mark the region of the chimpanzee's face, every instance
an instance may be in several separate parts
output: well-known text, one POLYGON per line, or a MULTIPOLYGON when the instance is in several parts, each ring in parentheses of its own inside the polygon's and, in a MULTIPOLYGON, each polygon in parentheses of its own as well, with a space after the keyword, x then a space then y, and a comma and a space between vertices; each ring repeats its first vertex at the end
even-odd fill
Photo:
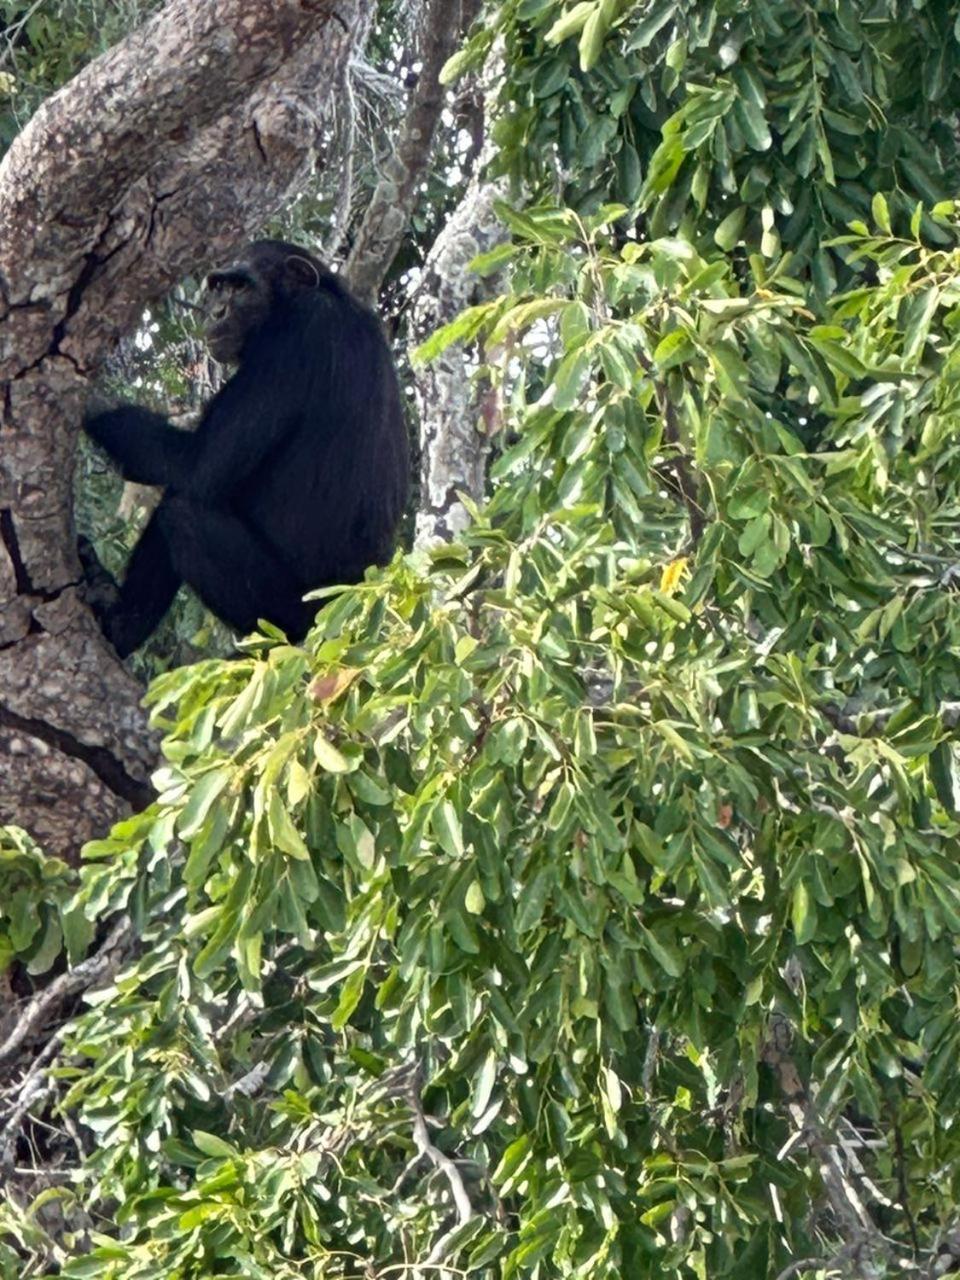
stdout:
POLYGON ((206 314, 205 335, 209 351, 219 363, 234 363, 240 360, 246 340, 261 327, 269 313, 273 301, 268 280, 248 262, 241 261, 210 273, 205 282, 205 310, 206 314))
POLYGON ((253 242, 238 261, 210 273, 205 282, 206 304, 205 336, 211 355, 221 363, 239 362, 250 337, 259 331, 274 311, 305 293, 313 294, 329 274, 321 264, 306 251, 283 242, 266 240, 253 242))

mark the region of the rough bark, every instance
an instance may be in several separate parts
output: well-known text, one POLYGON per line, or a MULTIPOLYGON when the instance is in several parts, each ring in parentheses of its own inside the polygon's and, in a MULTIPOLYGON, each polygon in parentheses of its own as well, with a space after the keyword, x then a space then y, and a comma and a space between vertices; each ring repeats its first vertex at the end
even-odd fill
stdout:
MULTIPOLYGON (((479 503, 484 497, 489 438, 498 428, 500 414, 495 389, 472 378, 478 363, 477 354, 456 343, 417 372, 415 389, 420 423, 421 449, 421 494, 416 527, 416 543, 422 546, 455 538, 469 524, 469 515, 457 495, 459 490, 479 503)), ((436 241, 426 263, 423 282, 411 321, 416 344, 480 299, 485 283, 468 268, 477 255, 489 251, 504 238, 504 229, 495 212, 495 202, 502 194, 497 185, 476 178, 436 241)))
POLYGON ((421 21, 420 50, 422 65, 405 123, 394 151, 384 163, 382 174, 359 229, 344 272, 355 294, 369 302, 374 301, 400 248, 432 154, 434 141, 445 100, 445 90, 440 81, 440 73, 480 11, 482 0, 425 0, 421 21))
POLYGON ((156 17, 91 65, 41 107, 0 164, 0 810, 0 822, 22 825, 51 851, 70 853, 127 809, 146 801, 154 751, 139 704, 143 692, 108 649, 78 593, 71 488, 77 427, 91 380, 120 334, 134 326, 146 301, 163 294, 179 277, 215 259, 255 232, 310 171, 321 112, 372 0, 171 0, 156 17))

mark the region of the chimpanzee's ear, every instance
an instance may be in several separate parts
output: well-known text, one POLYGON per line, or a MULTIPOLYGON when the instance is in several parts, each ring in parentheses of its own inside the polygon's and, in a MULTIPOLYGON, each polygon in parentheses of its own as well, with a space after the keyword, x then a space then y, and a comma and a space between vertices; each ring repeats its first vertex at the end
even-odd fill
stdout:
POLYGON ((284 265, 284 270, 290 284, 303 288, 318 288, 321 282, 321 276, 319 270, 308 258, 298 255, 291 255, 286 258, 284 265))

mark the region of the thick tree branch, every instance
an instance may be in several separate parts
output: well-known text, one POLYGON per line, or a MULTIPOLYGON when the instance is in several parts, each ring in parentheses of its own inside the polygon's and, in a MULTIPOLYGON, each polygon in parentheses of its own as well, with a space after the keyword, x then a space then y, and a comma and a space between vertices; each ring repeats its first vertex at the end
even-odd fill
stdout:
POLYGON ((171 0, 155 18, 96 60, 44 104, 13 143, 0 168, 0 269, 8 301, 15 305, 37 300, 37 286, 69 284, 76 265, 63 256, 71 241, 77 248, 93 224, 106 225, 114 206, 134 180, 183 146, 248 96, 253 87, 274 75, 304 41, 330 21, 333 0, 171 0))
POLYGON ((422 67, 404 127, 394 153, 385 163, 382 176, 365 214, 348 261, 345 274, 354 292, 369 301, 374 300, 399 250, 433 151, 433 145, 445 98, 445 89, 440 83, 440 72, 479 12, 481 0, 426 0, 422 17, 422 67))
POLYGON ((300 0, 170 0, 154 19, 89 66, 39 110, 0 164, 0 509, 6 514, 0 550, 0 701, 6 709, 0 728, 0 821, 22 824, 50 850, 68 854, 123 813, 149 775, 154 750, 139 703, 142 691, 105 645, 78 593, 71 490, 76 433, 64 424, 78 423, 91 378, 121 334, 135 325, 147 301, 164 293, 178 279, 250 238, 310 174, 323 113, 370 14, 374 0, 300 0))

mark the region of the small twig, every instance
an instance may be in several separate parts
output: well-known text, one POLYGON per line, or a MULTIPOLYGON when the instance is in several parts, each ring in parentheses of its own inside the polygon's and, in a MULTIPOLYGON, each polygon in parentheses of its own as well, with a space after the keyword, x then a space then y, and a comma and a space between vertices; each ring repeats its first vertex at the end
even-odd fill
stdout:
POLYGON ((75 968, 62 974, 30 1001, 14 1027, 0 1047, 0 1065, 13 1057, 27 1039, 47 1021, 52 1011, 76 993, 94 985, 107 975, 119 962, 120 957, 112 954, 129 931, 129 920, 124 916, 115 926, 101 948, 75 968))
POLYGON ((419 1072, 411 1080, 408 1096, 408 1102, 414 1117, 413 1136, 417 1149, 421 1156, 425 1156, 447 1178, 456 1208, 460 1226, 464 1225, 474 1217, 474 1210, 460 1173, 454 1161, 433 1144, 430 1137, 419 1091, 419 1072))
POLYGON ((422 1275, 425 1270, 440 1268, 451 1241, 457 1231, 473 1219, 474 1210, 460 1173, 454 1161, 434 1145, 430 1137, 420 1095, 421 1072, 419 1068, 410 1073, 406 1095, 406 1100, 413 1114, 413 1136, 419 1158, 426 1157, 436 1169, 446 1177, 456 1208, 458 1222, 456 1226, 446 1231, 435 1243, 425 1261, 412 1269, 414 1275, 422 1275))
POLYGON ((47 0, 36 0, 24 14, 1 33, 7 44, 7 51, 0 58, 0 67, 7 60, 8 56, 12 58, 14 54, 14 43, 29 21, 38 11, 47 0))
POLYGON ((638 360, 651 382, 657 407, 663 417, 664 427, 663 438, 665 443, 677 450, 677 456, 664 460, 664 467, 671 472, 678 491, 687 510, 692 542, 698 544, 706 523, 706 516, 697 499, 696 486, 685 458, 680 451, 681 447, 679 425, 675 407, 670 400, 666 385, 657 378, 653 361, 641 351, 638 355, 638 360))
POLYGON ((782 1270, 775 1280, 790 1280, 804 1270, 821 1269, 828 1271, 836 1268, 845 1261, 855 1259, 867 1242, 861 1234, 856 1238, 828 1257, 809 1257, 795 1260, 782 1270))
POLYGON ((418 1264, 417 1271, 421 1272, 433 1269, 437 1269, 446 1274, 458 1275, 463 1273, 443 1262, 451 1240, 459 1229, 459 1224, 444 1234, 436 1243, 425 1261, 418 1264))
POLYGON ((778 1275, 776 1280, 791 1280, 805 1270, 817 1268, 825 1268, 830 1264, 830 1260, 817 1257, 809 1257, 796 1260, 783 1269, 778 1275))
POLYGON ((62 1041, 62 1032, 57 1031, 32 1062, 16 1090, 16 1100, 7 1113, 0 1135, 0 1171, 9 1170, 13 1163, 16 1144, 23 1119, 30 1109, 52 1089, 51 1083, 44 1073, 44 1068, 57 1051, 62 1041))
POLYGON ((898 1123, 894 1123, 893 1129, 899 1201, 906 1218, 913 1249, 917 1255, 920 1251, 920 1244, 916 1225, 911 1206, 906 1170, 906 1156, 901 1127, 898 1123))
POLYGON ((406 1179, 414 1170, 423 1158, 423 1154, 418 1150, 404 1166, 390 1190, 389 1194, 391 1197, 398 1195, 403 1184, 406 1179))
POLYGON ((651 1030, 645 1054, 641 1080, 645 1092, 648 1098, 653 1094, 654 1083, 659 1063, 660 1035, 658 1028, 654 1026, 651 1030))

